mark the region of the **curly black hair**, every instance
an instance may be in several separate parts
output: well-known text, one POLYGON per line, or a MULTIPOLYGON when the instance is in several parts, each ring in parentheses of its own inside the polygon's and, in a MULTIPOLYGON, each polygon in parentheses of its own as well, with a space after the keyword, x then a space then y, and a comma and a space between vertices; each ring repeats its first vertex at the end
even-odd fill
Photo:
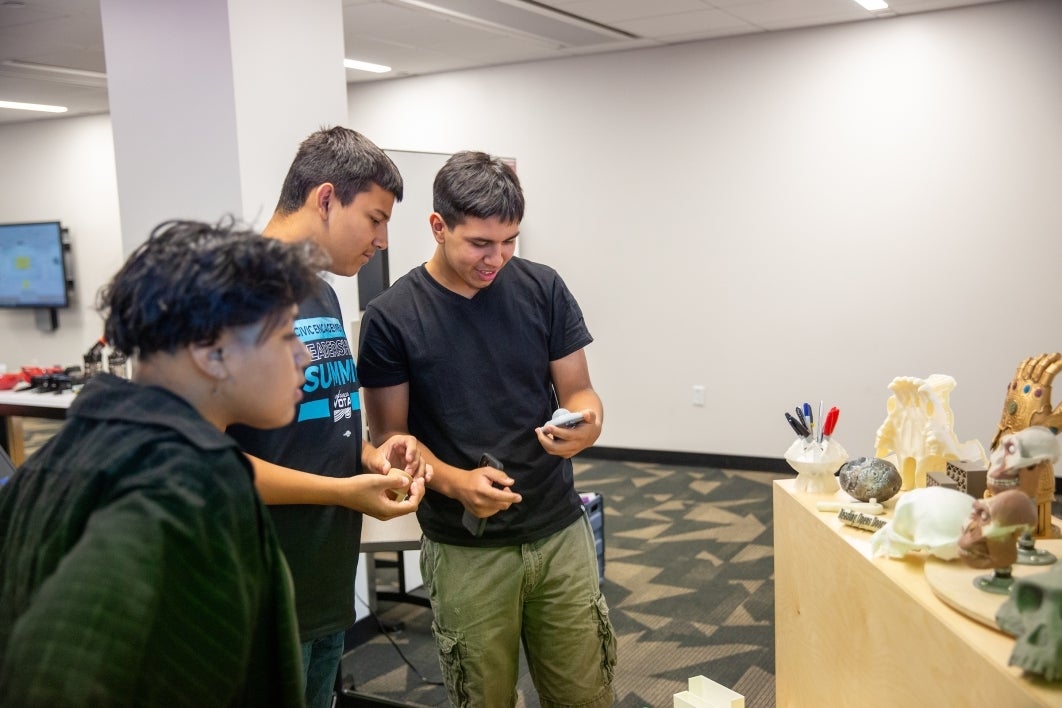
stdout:
POLYGON ((105 319, 105 339, 115 350, 145 358, 156 352, 172 353, 187 344, 213 344, 224 329, 265 321, 261 337, 275 329, 285 309, 311 295, 318 286, 317 273, 327 265, 327 256, 309 241, 292 244, 270 239, 228 217, 216 224, 187 220, 166 221, 154 228, 149 238, 134 251, 110 282, 99 291, 96 306, 105 319))

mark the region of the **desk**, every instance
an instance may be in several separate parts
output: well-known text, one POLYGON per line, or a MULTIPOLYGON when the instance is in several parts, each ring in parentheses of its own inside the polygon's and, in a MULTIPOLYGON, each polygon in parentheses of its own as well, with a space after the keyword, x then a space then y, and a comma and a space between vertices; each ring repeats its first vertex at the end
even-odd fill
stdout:
POLYGON ((426 597, 410 594, 411 590, 423 584, 418 571, 415 567, 412 573, 415 579, 411 581, 406 566, 405 551, 416 551, 414 567, 419 560, 420 542, 422 533, 415 512, 385 521, 380 521, 366 514, 363 519, 360 550, 365 562, 359 563, 357 573, 359 577, 356 585, 361 586, 362 578, 367 596, 366 603, 369 610, 375 613, 378 600, 405 602, 427 607, 431 605, 426 597), (390 566, 390 562, 376 558, 376 554, 384 552, 397 552, 397 560, 393 565, 397 572, 397 591, 381 591, 376 588, 376 566, 390 566))
POLYGON ((925 554, 909 554, 904 559, 870 558, 870 533, 841 524, 836 514, 816 511, 817 500, 849 498, 845 494, 809 495, 795 492, 795 479, 776 481, 773 494, 775 569, 776 686, 778 707, 849 705, 884 706, 1062 706, 1062 682, 1050 683, 1006 665, 1015 640, 957 612, 935 597, 924 575, 925 554))
POLYGON ((67 410, 76 396, 73 392, 67 391, 60 393, 40 393, 34 390, 24 391, 0 391, 0 443, 7 452, 16 466, 21 464, 25 457, 23 432, 20 417, 32 417, 59 420, 65 419, 67 410))

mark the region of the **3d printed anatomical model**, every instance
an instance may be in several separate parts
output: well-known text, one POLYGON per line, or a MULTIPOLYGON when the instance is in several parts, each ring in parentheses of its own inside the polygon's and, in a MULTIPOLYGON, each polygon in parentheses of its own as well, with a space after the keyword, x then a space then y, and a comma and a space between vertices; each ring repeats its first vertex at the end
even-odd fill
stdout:
POLYGON ((1062 565, 1055 565, 1051 570, 1017 579, 1013 584, 1009 597, 996 613, 996 622, 1000 629, 1017 638, 1008 664, 1018 666, 1028 672, 1041 675, 1048 681, 1062 680, 1062 565))
POLYGON ((959 556, 959 538, 973 507, 974 499, 965 493, 944 487, 930 487, 910 490, 900 497, 896 504, 892 520, 870 537, 873 557, 884 555, 894 558, 900 558, 912 551, 925 551, 944 560, 952 560, 959 556))
POLYGON ((1039 509, 1035 502, 1041 475, 1041 466, 1047 464, 1053 481, 1053 463, 1059 459, 1060 449, 1055 432, 1045 426, 1034 426, 1001 437, 992 453, 986 479, 986 499, 1014 489, 1029 497, 1036 514, 1034 522, 1022 535, 1018 545, 1018 563, 1032 565, 1046 565, 1057 561, 1057 557, 1052 553, 1035 548, 1034 532, 1039 525, 1039 509))
POLYGON ((935 374, 924 380, 913 377, 897 377, 888 385, 892 393, 887 402, 887 418, 877 432, 876 456, 882 459, 894 454, 901 477, 901 489, 906 490, 926 486, 926 473, 945 470, 947 460, 977 460, 987 462, 983 447, 976 439, 961 444, 953 431, 953 414, 950 407, 950 393, 956 385, 955 379, 947 375, 935 374))
POLYGON ((998 586, 1005 593, 1011 582, 1010 568, 1018 558, 1018 539, 1023 532, 1036 526, 1036 509, 1031 497, 1017 489, 1011 489, 984 499, 975 500, 970 514, 958 542, 960 557, 967 566, 979 569, 995 568, 996 572, 991 578, 983 576, 974 584, 989 591, 986 582, 998 586))
POLYGON ((1003 492, 1012 489, 1018 489, 1033 498, 1038 487, 1038 474, 1040 465, 1045 462, 1051 465, 1059 459, 1060 451, 1056 433, 1049 428, 1042 426, 1032 426, 1020 431, 1002 436, 991 453, 986 480, 987 491, 986 496, 1003 492))
MULTIPOLYGON (((990 449, 995 450, 1006 436, 1034 426, 1044 426, 1056 433, 1062 424, 1062 404, 1053 408, 1051 402, 1051 392, 1053 380, 1062 367, 1062 353, 1050 353, 1027 358, 1020 363, 1013 379, 1009 382, 1000 422, 990 449)), ((1041 538, 1062 537, 1062 532, 1051 524, 1051 504, 1054 492, 1054 464, 1045 460, 1038 464, 1032 477, 1037 483, 1033 496, 1037 506, 1037 524, 1034 535, 1041 538)))

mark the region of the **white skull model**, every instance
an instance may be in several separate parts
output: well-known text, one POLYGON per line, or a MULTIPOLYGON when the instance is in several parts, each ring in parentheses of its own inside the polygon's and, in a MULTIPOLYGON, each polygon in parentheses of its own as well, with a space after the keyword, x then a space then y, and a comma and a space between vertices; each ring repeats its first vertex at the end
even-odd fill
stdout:
POLYGON ((875 456, 882 459, 894 456, 896 466, 901 476, 901 490, 925 487, 927 472, 945 470, 946 460, 964 460, 985 462, 986 458, 981 445, 976 439, 961 443, 954 432, 954 418, 950 404, 950 394, 956 385, 955 379, 947 375, 934 374, 926 379, 911 377, 895 377, 888 387, 893 392, 887 402, 887 418, 877 432, 875 456))
POLYGON ((1048 681, 1062 680, 1062 564, 1056 564, 1049 571, 1016 579, 1007 600, 1000 608, 996 616, 997 625, 1005 632, 1018 637, 1008 663, 1031 673, 1041 675, 1048 681))
POLYGON ((1060 450, 1056 435, 1051 429, 1041 426, 1033 426, 1012 434, 1003 436, 991 454, 987 476, 987 485, 996 493, 1018 487, 1020 479, 1019 472, 1045 461, 1058 461, 1060 450))
POLYGON ((958 542, 965 524, 971 513, 974 501, 973 497, 950 488, 936 486, 914 489, 903 494, 897 502, 892 520, 871 536, 872 556, 887 555, 893 558, 900 558, 912 551, 924 550, 943 560, 950 560, 959 557, 958 542))

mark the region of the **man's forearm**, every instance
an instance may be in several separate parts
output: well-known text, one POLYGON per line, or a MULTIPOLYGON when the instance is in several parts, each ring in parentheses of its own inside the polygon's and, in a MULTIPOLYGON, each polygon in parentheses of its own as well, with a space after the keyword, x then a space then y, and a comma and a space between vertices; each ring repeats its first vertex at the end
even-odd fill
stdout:
POLYGON ((268 505, 306 504, 319 505, 339 505, 339 487, 341 478, 335 478, 314 474, 277 465, 251 455, 247 455, 253 464, 255 475, 255 486, 262 501, 268 505))

